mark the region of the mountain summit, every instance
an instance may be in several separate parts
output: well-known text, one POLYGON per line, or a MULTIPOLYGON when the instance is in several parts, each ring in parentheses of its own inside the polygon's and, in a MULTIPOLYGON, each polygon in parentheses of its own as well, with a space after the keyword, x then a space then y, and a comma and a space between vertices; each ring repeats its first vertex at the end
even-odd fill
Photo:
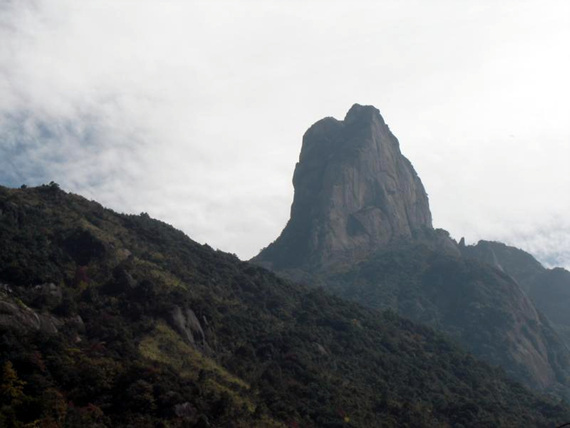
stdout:
POLYGON ((293 181, 295 191, 290 220, 279 238, 265 249, 255 258, 256 262, 272 269, 303 268, 322 268, 338 262, 352 262, 368 255, 380 246, 397 238, 410 237, 418 230, 432 227, 432 221, 426 192, 410 161, 401 154, 397 138, 392 134, 376 107, 354 104, 342 122, 328 116, 312 125, 304 135, 300 158, 295 169, 293 181))
MULTIPOLYGON (((279 238, 260 253, 253 261, 289 279, 322 286, 329 292, 374 309, 395 311, 400 315, 443 332, 473 354, 491 364, 500 366, 512 377, 535 389, 570 398, 570 352, 549 321, 538 311, 516 280, 493 263, 471 257, 464 245, 458 245, 445 230, 433 230, 427 194, 411 163, 401 154, 398 142, 375 107, 354 105, 342 121, 327 117, 316 123, 305 133, 299 161, 296 166, 293 181, 295 192, 290 219, 279 238)), ((566 327, 568 319, 560 315, 556 326, 566 327)), ((560 313, 559 304, 550 313, 560 313)), ((558 296, 566 296, 558 286, 558 296)))

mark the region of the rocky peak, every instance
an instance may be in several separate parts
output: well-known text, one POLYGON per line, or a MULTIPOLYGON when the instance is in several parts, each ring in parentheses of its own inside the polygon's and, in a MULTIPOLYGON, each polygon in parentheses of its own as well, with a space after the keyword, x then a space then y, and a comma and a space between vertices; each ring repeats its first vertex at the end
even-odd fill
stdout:
POLYGON ((475 245, 471 245, 460 248, 463 256, 481 261, 489 264, 511 276, 516 280, 524 291, 528 293, 530 289, 530 284, 531 280, 546 270, 534 257, 522 250, 499 242, 481 240, 475 245))
POLYGON ((352 124, 356 122, 367 122, 378 121, 382 126, 386 125, 381 115, 379 110, 373 106, 365 106, 357 104, 354 104, 347 113, 343 122, 346 125, 352 124))
POLYGON ((316 122, 304 135, 300 157, 295 169, 293 181, 295 191, 290 220, 279 238, 253 260, 273 269, 288 269, 292 268, 319 269, 340 262, 353 262, 364 257, 390 241, 400 238, 409 238, 417 231, 432 226, 427 194, 411 163, 401 154, 398 141, 385 123, 377 108, 355 104, 348 112, 343 122, 329 117, 316 122))

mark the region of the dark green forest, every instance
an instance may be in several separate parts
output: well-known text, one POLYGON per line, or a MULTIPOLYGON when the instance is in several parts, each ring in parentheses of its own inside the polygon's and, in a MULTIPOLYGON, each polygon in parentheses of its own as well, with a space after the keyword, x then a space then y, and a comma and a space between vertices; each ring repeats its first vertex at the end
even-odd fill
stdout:
POLYGON ((405 317, 443 332, 458 342, 462 347, 487 362, 503 367, 510 376, 535 389, 544 389, 563 397, 568 397, 570 381, 570 362, 568 350, 549 320, 541 312, 534 310, 528 297, 511 276, 487 263, 442 250, 435 243, 441 231, 433 231, 418 239, 387 246, 363 262, 332 272, 324 272, 313 276, 314 281, 326 284, 327 290, 341 297, 378 310, 392 310, 405 317), (540 384, 540 379, 548 370, 551 374, 553 386, 547 387, 540 384), (544 362, 541 368, 536 362, 539 357, 544 362))
MULTIPOLYGON (((570 407, 557 397, 535 394, 508 378, 502 370, 483 364, 435 331, 398 316, 394 311, 368 309, 325 293, 321 288, 295 284, 231 255, 194 242, 178 230, 143 213, 137 216, 118 214, 84 198, 64 192, 55 183, 34 188, 20 189, 0 188, 0 426, 13 427, 467 427, 530 426, 554 427, 570 420, 570 407)), ((378 299, 393 299, 392 292, 386 289, 378 299)))

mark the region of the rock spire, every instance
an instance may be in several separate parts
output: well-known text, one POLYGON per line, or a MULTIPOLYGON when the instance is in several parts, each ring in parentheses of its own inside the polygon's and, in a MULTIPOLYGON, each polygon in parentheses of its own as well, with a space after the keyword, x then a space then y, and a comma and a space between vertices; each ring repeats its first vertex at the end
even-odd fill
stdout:
POLYGON ((385 123, 377 108, 354 104, 342 121, 330 117, 322 119, 310 127, 304 136, 299 161, 296 166, 293 178, 295 192, 289 221, 279 238, 260 253, 253 261, 275 270, 296 268, 319 269, 333 264, 356 261, 395 239, 412 237, 417 230, 433 227, 427 194, 411 163, 401 154, 398 141, 385 123))

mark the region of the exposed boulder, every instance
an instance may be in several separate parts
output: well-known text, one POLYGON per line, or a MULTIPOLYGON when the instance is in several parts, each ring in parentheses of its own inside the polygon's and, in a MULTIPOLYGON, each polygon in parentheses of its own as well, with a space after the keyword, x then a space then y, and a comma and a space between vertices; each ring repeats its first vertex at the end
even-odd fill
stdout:
POLYGON ((36 304, 42 306, 54 307, 58 305, 62 302, 63 295, 62 288, 52 283, 43 283, 45 284, 40 284, 33 287, 32 292, 35 298, 36 304))
POLYGON ((204 332, 197 317, 192 309, 188 308, 183 309, 178 306, 174 306, 170 313, 170 320, 173 326, 178 332, 181 335, 185 338, 187 342, 194 346, 204 348, 207 346, 204 332))
POLYGON ((18 300, 11 301, 2 299, 0 302, 0 327, 21 332, 32 331, 40 331, 46 334, 54 334, 58 333, 58 329, 63 325, 62 321, 48 314, 41 314, 36 312, 18 300))

